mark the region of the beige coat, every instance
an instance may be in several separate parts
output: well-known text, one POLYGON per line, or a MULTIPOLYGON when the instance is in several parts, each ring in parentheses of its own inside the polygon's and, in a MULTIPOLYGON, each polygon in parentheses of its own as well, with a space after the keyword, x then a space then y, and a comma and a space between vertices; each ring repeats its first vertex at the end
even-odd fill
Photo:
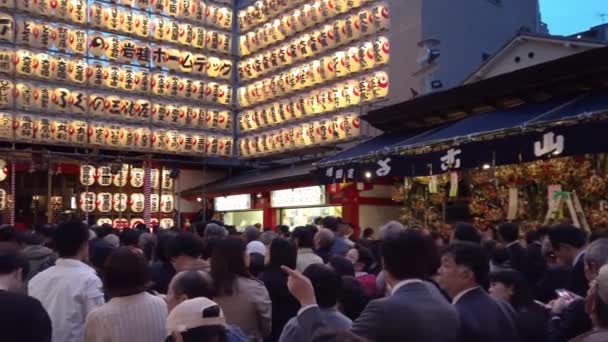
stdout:
POLYGON ((271 309, 272 311, 271 301, 267 290, 263 283, 258 280, 249 278, 238 277, 235 291, 232 296, 220 296, 213 299, 222 309, 228 323, 237 326, 248 336, 250 341, 255 342, 261 341, 271 333, 271 309))

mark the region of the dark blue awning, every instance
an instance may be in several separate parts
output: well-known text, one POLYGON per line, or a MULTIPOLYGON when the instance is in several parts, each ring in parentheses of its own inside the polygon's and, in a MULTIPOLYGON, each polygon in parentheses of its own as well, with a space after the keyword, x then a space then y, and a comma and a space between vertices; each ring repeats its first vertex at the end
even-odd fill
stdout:
POLYGON ((578 117, 583 118, 598 114, 604 113, 608 111, 608 93, 604 90, 602 91, 594 91, 577 97, 564 105, 559 107, 536 118, 529 123, 530 125, 553 122, 570 119, 578 117))

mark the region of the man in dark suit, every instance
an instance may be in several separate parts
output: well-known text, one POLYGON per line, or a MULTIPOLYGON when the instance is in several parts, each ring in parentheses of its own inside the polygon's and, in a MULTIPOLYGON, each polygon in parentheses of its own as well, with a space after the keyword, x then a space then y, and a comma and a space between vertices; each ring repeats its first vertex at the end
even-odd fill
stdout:
POLYGON ((584 231, 571 225, 559 225, 552 228, 549 232, 549 239, 552 247, 557 259, 558 263, 571 269, 570 270, 566 289, 581 297, 585 297, 589 288, 588 280, 585 275, 585 269, 584 260, 586 240, 587 237, 584 231))
MULTIPOLYGON (((526 235, 527 252, 529 263, 529 282, 536 293, 536 287, 547 268, 547 263, 543 255, 541 236, 544 234, 548 233, 548 228, 542 226, 540 229, 528 232, 526 235)), ((534 294, 538 296, 538 293, 534 294)))
POLYGON ((509 255, 510 264, 513 269, 518 271, 524 275, 529 282, 531 281, 529 259, 527 251, 523 248, 519 242, 519 227, 513 223, 503 223, 498 228, 498 233, 500 241, 504 243, 509 255))
POLYGON ((452 298, 452 303, 460 314, 461 325, 459 337, 461 342, 515 342, 520 341, 516 323, 516 314, 509 304, 491 298, 480 285, 487 281, 489 270, 489 260, 482 247, 478 244, 467 242, 458 242, 451 245, 443 254, 441 260, 441 266, 439 270, 439 283, 452 298))
MULTIPOLYGON (((351 331, 372 341, 444 342, 457 341, 459 324, 458 313, 441 295, 435 286, 422 280, 434 273, 438 262, 438 254, 434 242, 417 231, 409 230, 400 233, 383 241, 382 254, 386 282, 391 289, 391 296, 370 302, 357 320, 353 324, 351 331)), ((298 316, 298 322, 303 331, 307 332, 308 340, 323 328, 329 326, 323 320, 316 302, 315 295, 309 280, 298 272, 284 268, 290 274, 288 285, 291 292, 300 302, 302 307, 298 316)))

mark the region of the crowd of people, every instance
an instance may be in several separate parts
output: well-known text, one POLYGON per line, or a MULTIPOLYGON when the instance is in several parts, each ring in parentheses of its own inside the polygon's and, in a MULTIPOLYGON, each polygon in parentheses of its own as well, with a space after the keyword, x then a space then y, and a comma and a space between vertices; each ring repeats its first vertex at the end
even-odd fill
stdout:
POLYGON ((290 229, 282 226, 272 229, 249 226, 240 234, 218 222, 198 223, 189 231, 173 230, 150 232, 145 226, 119 231, 108 225, 90 227, 76 221, 20 232, 9 226, 0 226, 0 336, 2 341, 69 342, 224 342, 374 341, 533 342, 608 342, 608 239, 565 224, 541 228, 522 236, 518 225, 507 222, 484 234, 468 223, 454 224, 450 238, 422 229, 405 227, 394 220, 375 230, 367 227, 359 239, 352 238, 353 226, 335 217, 326 217, 310 225, 290 229))

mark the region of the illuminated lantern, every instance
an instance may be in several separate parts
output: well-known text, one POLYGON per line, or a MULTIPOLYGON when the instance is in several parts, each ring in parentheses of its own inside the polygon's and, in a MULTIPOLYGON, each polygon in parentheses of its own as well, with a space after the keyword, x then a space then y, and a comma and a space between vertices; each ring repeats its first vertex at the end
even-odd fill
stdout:
MULTIPOLYGON (((39 36, 41 32, 40 25, 36 22, 32 20, 23 18, 19 18, 16 22, 16 26, 15 30, 16 38, 15 43, 19 45, 35 46, 36 35, 39 36)), ((11 27, 9 24, 9 31, 11 27)))
POLYGON ((306 95, 302 95, 297 97, 292 98, 293 108, 293 113, 292 117, 296 119, 298 119, 305 115, 309 114, 310 113, 305 111, 306 105, 307 96, 306 95))
POLYGON ((14 123, 15 139, 22 141, 33 141, 35 136, 35 125, 34 120, 32 116, 27 114, 17 114, 15 116, 14 123))
POLYGON ((103 4, 97 2, 93 2, 90 7, 89 12, 89 25, 94 28, 102 28, 103 26, 103 4))
POLYGON ((88 97, 88 103, 89 113, 94 116, 102 117, 106 115, 106 96, 108 95, 96 93, 90 93, 88 97))
POLYGON ((144 69, 135 69, 133 82, 134 84, 134 89, 135 91, 140 93, 147 94, 150 89, 151 77, 151 76, 148 70, 144 69))
MULTIPOLYGON (((13 117, 12 113, 0 112, 0 138, 4 139, 8 139, 12 140, 14 138, 13 125, 13 117)), ((3 168, 0 168, 0 179, 2 176, 3 172, 3 168)))
POLYGON ((239 105, 244 108, 249 106, 249 103, 247 93, 247 88, 245 87, 239 87, 237 93, 237 97, 239 105))
POLYGON ((143 127, 139 127, 133 130, 133 131, 136 147, 136 149, 141 150, 150 150, 151 148, 152 133, 150 129, 148 128, 143 127))
MULTIPOLYGON (((144 194, 139 193, 135 193, 130 195, 130 202, 129 200, 131 212, 132 211, 136 213, 140 213, 143 212, 144 208, 144 204, 145 198, 144 194)), ((142 171, 144 170, 142 169, 138 169, 142 171)), ((142 176, 142 180, 144 180, 143 179, 143 175, 142 176)), ((144 182, 142 181, 142 186, 144 182)))
POLYGON ((51 97, 52 106, 51 104, 51 111, 59 113, 65 113, 69 111, 70 107, 70 100, 71 90, 64 88, 54 88, 51 97))
POLYGON ((17 75, 27 76, 31 76, 35 74, 35 70, 40 66, 38 65, 34 66, 34 55, 31 51, 20 49, 22 50, 17 50, 14 56, 13 63, 15 64, 15 68, 17 75))
POLYGON ((374 58, 378 65, 383 65, 388 63, 390 59, 390 46, 389 41, 386 37, 382 36, 375 39, 373 43, 373 50, 374 58))
POLYGON ((350 73, 355 73, 361 71, 362 67, 359 48, 355 47, 352 47, 347 50, 346 54, 346 58, 348 62, 349 72, 350 73))
POLYGON ((344 128, 346 139, 354 138, 360 136, 360 129, 361 124, 360 119, 358 115, 354 113, 345 113, 344 116, 344 128))
POLYGON ((233 138, 230 136, 222 136, 220 140, 220 147, 221 155, 224 156, 229 157, 233 155, 233 143, 234 145, 233 138))
POLYGON ((124 63, 131 63, 137 61, 137 53, 136 55, 137 48, 137 44, 133 41, 129 39, 123 39, 119 41, 118 51, 119 51, 118 61, 124 63))
POLYGON ((46 117, 37 117, 33 120, 34 124, 34 130, 35 132, 34 137, 36 141, 46 143, 51 143, 53 139, 52 135, 51 126, 51 119, 46 117))
POLYGON ((215 78, 219 77, 220 73, 221 61, 219 58, 210 56, 207 60, 207 63, 205 67, 207 71, 206 72, 209 77, 215 78))
POLYGON ((291 14, 285 14, 278 19, 280 23, 279 28, 278 28, 281 33, 284 37, 288 37, 293 35, 295 32, 294 24, 294 20, 291 14))
POLYGON ((145 173, 143 168, 131 168, 130 172, 129 183, 133 188, 140 188, 143 186, 144 182, 144 177, 145 173))
POLYGON ((133 11, 121 8, 118 13, 119 29, 122 32, 128 34, 132 34, 135 32, 135 28, 134 15, 133 11))
POLYGON ((207 155, 218 156, 219 146, 218 136, 212 135, 210 135, 206 137, 206 153, 207 155))
POLYGON ((168 131, 166 136, 167 138, 167 143, 166 147, 169 152, 179 152, 180 148, 180 136, 179 132, 173 130, 169 131, 168 131))
POLYGON ((162 61, 161 66, 163 66, 169 69, 174 70, 180 70, 181 68, 180 59, 182 54, 181 50, 175 48, 171 48, 169 49, 165 49, 165 54, 166 54, 162 61))
POLYGON ((101 218, 96 221, 96 222, 98 226, 100 226, 104 224, 108 224, 112 225, 113 223, 112 219, 108 218, 101 218))
POLYGON ((90 186, 94 184, 95 183, 96 175, 96 168, 91 165, 85 164, 80 166, 80 184, 84 186, 90 186))
POLYGON ((167 75, 163 73, 154 73, 151 78, 151 83, 150 81, 151 89, 152 93, 156 95, 163 96, 164 96, 168 94, 167 90, 169 83, 169 81, 167 75))
POLYGON ((232 27, 233 14, 231 9, 226 7, 221 7, 217 12, 216 16, 217 22, 217 26, 223 29, 230 30, 232 27))
POLYGON ((87 19, 87 0, 71 0, 67 5, 68 9, 67 12, 69 16, 69 21, 78 24, 82 24, 86 23, 87 19))
POLYGON ((133 230, 137 225, 141 224, 143 224, 146 222, 142 219, 144 218, 134 218, 129 221, 129 228, 130 226, 133 230))
MULTIPOLYGON (((87 31, 81 29, 75 28, 70 28, 67 32, 67 50, 68 50, 75 54, 85 54, 87 51, 87 39, 88 35, 87 31)), ((61 42, 61 47, 57 47, 61 49, 66 49, 61 42)), ((59 37, 61 38, 62 36, 60 33, 59 37)))
POLYGON ((80 209, 84 212, 89 212, 89 213, 94 211, 96 207, 96 194, 93 192, 84 192, 80 194, 80 209))
POLYGON ((34 99, 34 94, 36 91, 36 86, 32 83, 20 81, 20 82, 16 84, 13 94, 15 104, 17 110, 34 110, 32 111, 38 110, 37 103, 34 99))
POLYGON ((364 42, 359 48, 359 59, 361 66, 361 70, 368 70, 374 68, 376 64, 374 49, 374 44, 371 42, 364 42))
POLYGON ((304 146, 307 147, 315 145, 314 130, 313 123, 304 123, 300 125, 302 133, 302 137, 304 146))
POLYGON ((335 73, 336 77, 342 77, 346 76, 350 73, 349 68, 350 62, 347 55, 345 51, 338 51, 333 54, 333 63, 332 63, 335 68, 335 73))
POLYGON ((168 36, 165 33, 168 27, 170 31, 170 25, 167 18, 166 20, 165 18, 158 16, 154 16, 156 17, 152 17, 151 23, 152 37, 157 40, 162 41, 166 39, 168 40, 168 36))
POLYGON ((52 119, 51 122, 51 140, 55 143, 62 144, 66 144, 70 143, 69 127, 70 127, 69 121, 65 119, 52 119))
POLYGON ((108 125, 102 122, 91 122, 89 125, 89 140, 90 144, 97 146, 108 146, 108 138, 110 134, 110 129, 108 125))
POLYGON ((111 31, 117 31, 120 29, 119 14, 120 11, 124 11, 126 9, 119 8, 111 5, 103 7, 102 12, 102 27, 111 31))
POLYGON ((148 38, 150 34, 150 18, 147 13, 135 12, 133 17, 135 30, 135 35, 142 38, 148 38))
POLYGON ((68 132, 70 137, 69 139, 71 144, 80 145, 84 145, 88 143, 88 133, 87 135, 88 126, 87 122, 80 120, 71 120, 69 124, 68 132))
POLYGON ((97 194, 97 198, 96 202, 97 208, 98 211, 104 213, 110 212, 112 209, 112 194, 106 192, 102 192, 97 194))
POLYGON ((249 43, 246 35, 243 35, 239 36, 239 47, 240 55, 242 56, 246 56, 250 54, 251 52, 249 43))
POLYGON ((383 71, 374 73, 372 77, 374 97, 376 99, 381 99, 387 97, 389 92, 389 78, 387 73, 383 71))
POLYGON ((93 32, 89 37, 88 51, 95 57, 100 57, 104 56, 107 48, 109 48, 109 41, 106 41, 106 37, 103 33, 99 32, 93 32))
POLYGON ((33 39, 32 46, 42 49, 50 49, 53 45, 54 37, 58 37, 54 27, 49 24, 37 24, 32 30, 33 39))
POLYGON ((168 144, 167 130, 155 129, 153 133, 152 132, 151 145, 152 149, 156 151, 162 151, 166 152, 168 149, 167 143, 168 144))
POLYGON ((34 69, 34 75, 41 78, 48 79, 52 79, 53 74, 53 70, 52 66, 55 64, 54 60, 54 56, 49 55, 45 53, 39 53, 35 55, 33 60, 32 65, 34 69))
POLYGON ((194 36, 194 32, 193 28, 190 24, 186 23, 180 23, 178 27, 178 42, 183 45, 188 46, 192 45, 193 38, 194 36))
MULTIPOLYGON (((171 213, 173 210, 174 197, 175 196, 166 194, 161 196, 160 201, 160 206, 161 212, 166 213, 171 213)), ((172 228, 172 224, 168 227, 168 228, 172 228)))
POLYGON ((383 3, 376 6, 372 9, 373 17, 373 24, 376 31, 389 29, 390 25, 390 17, 389 13, 388 4, 383 3))
POLYGON ((162 229, 170 229, 175 227, 175 224, 173 219, 171 218, 162 218, 158 224, 159 228, 162 229))
POLYGON ((373 86, 372 85, 371 78, 367 77, 362 77, 359 81, 359 87, 361 94, 361 100, 363 103, 367 103, 373 100, 374 100, 373 86))
POLYGON ((240 138, 239 141, 239 156, 245 158, 249 157, 250 155, 249 145, 248 140, 244 138, 240 138))
POLYGON ((120 66, 112 64, 110 64, 104 68, 104 79, 103 86, 106 88, 111 89, 115 89, 119 88, 120 84, 120 76, 121 70, 120 66))

